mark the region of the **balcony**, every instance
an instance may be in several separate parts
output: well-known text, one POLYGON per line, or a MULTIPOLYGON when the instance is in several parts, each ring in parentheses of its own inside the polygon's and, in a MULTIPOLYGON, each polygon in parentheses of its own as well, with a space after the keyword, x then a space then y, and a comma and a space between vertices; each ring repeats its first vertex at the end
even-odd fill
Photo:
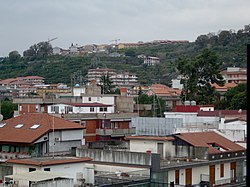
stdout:
POLYGON ((96 134, 104 136, 107 135, 116 137, 121 136, 123 136, 135 134, 136 130, 135 132, 135 128, 132 128, 128 129, 96 129, 96 134))

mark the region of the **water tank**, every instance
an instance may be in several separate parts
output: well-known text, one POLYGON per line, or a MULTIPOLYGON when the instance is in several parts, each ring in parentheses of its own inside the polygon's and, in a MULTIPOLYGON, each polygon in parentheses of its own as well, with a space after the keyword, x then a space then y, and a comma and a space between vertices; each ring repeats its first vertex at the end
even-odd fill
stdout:
POLYGON ((196 101, 191 101, 191 105, 194 106, 196 105, 196 101))
POLYGON ((185 106, 189 106, 190 105, 190 101, 185 101, 184 104, 185 106))

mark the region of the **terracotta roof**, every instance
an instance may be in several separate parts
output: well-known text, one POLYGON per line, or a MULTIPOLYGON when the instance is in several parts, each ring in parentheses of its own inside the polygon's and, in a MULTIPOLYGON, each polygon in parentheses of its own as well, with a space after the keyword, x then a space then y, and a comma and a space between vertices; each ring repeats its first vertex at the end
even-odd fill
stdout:
POLYGON ((207 132, 198 132, 182 133, 174 135, 175 136, 179 138, 196 147, 208 147, 208 154, 216 153, 220 153, 223 151, 220 151, 214 147, 211 146, 211 144, 215 144, 221 147, 227 151, 228 152, 234 151, 245 150, 245 148, 235 143, 213 131, 209 131, 207 132))
POLYGON ((150 136, 128 136, 126 137, 125 138, 125 139, 130 140, 149 140, 156 141, 154 140, 159 141, 172 141, 176 139, 173 137, 164 137, 150 136))
POLYGON ((8 79, 5 79, 0 81, 0 84, 9 84, 14 81, 16 81, 16 79, 12 78, 8 79))
POLYGON ((58 158, 54 157, 56 158, 51 158, 41 159, 41 160, 34 158, 36 159, 11 159, 7 160, 7 163, 20 164, 26 165, 41 166, 39 167, 46 166, 54 165, 65 164, 73 163, 86 162, 91 161, 92 159, 88 157, 82 158, 69 157, 65 158, 62 157, 58 158))
POLYGON ((55 117, 51 115, 43 113, 30 113, 28 114, 24 114, 20 116, 9 119, 5 121, 0 122, 2 123, 6 123, 7 124, 2 127, 0 127, 0 143, 22 143, 31 144, 36 140, 48 132, 52 131, 53 129, 53 123, 54 125, 54 130, 64 130, 83 129, 83 128, 80 124, 68 121, 61 118, 55 117), (23 125, 20 129, 15 127, 19 124, 23 124, 23 125), (31 127, 36 124, 37 124, 41 125, 36 128, 31 128, 31 127))
POLYGON ((127 92, 127 88, 123 87, 121 87, 120 90, 120 92, 127 92))
POLYGON ((238 85, 235 83, 225 83, 224 86, 220 86, 214 83, 215 84, 211 84, 211 86, 218 90, 224 90, 222 89, 228 90, 226 89, 232 88, 238 85))
POLYGON ((42 79, 40 80, 46 79, 44 77, 36 76, 27 76, 23 77, 17 77, 16 79, 20 80, 31 79, 42 79))
POLYGON ((151 93, 149 92, 152 92, 157 95, 160 96, 178 96, 180 95, 182 91, 179 89, 174 89, 169 87, 165 85, 159 84, 152 84, 149 91, 148 92, 149 96, 151 93))

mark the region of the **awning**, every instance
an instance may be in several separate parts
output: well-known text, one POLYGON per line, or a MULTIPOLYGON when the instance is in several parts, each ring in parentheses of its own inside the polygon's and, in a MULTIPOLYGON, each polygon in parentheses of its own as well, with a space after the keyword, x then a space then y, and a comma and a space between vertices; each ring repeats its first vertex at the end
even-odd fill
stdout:
POLYGON ((48 171, 32 171, 34 172, 29 172, 17 174, 10 175, 3 177, 6 178, 10 178, 16 181, 19 180, 23 180, 35 182, 49 180, 57 178, 70 178, 65 175, 66 174, 52 172, 48 171))

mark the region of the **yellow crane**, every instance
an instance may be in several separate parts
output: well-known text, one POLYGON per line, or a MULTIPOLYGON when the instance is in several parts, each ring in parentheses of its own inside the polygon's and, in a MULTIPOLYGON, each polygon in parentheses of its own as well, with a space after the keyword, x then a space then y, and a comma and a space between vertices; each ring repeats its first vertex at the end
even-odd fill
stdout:
POLYGON ((50 39, 48 37, 48 43, 54 40, 58 39, 58 37, 57 37, 50 39))

